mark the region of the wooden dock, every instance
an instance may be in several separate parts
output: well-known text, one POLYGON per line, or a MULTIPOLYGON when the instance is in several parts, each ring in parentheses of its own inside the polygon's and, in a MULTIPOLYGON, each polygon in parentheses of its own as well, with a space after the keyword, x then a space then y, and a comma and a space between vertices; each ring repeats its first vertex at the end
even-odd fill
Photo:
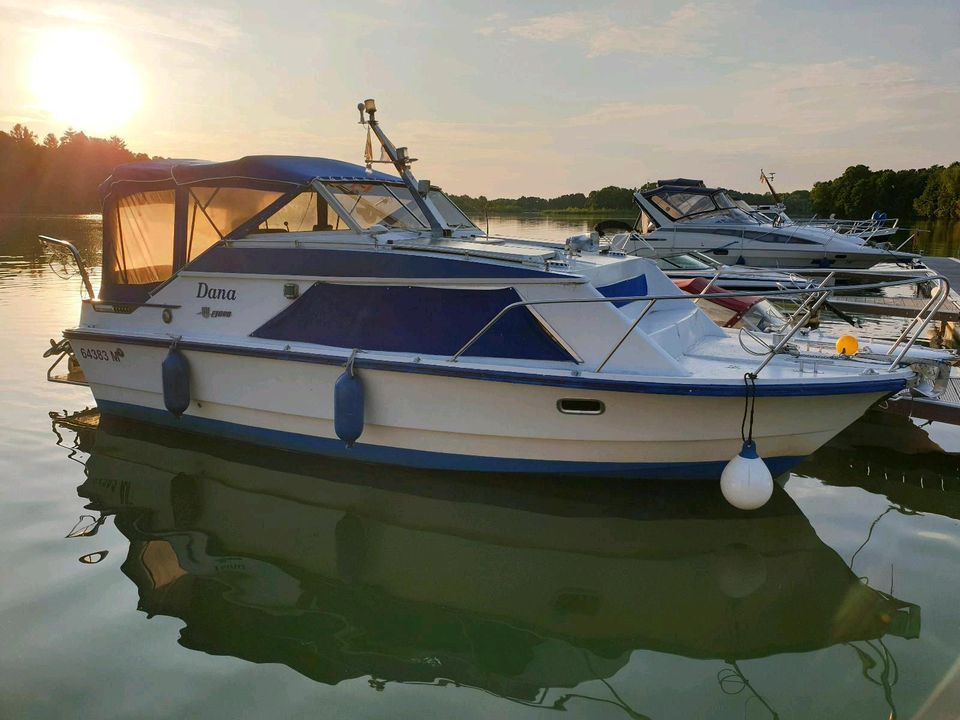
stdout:
POLYGON ((942 275, 947 278, 951 286, 954 291, 960 290, 960 260, 955 258, 937 257, 924 257, 922 261, 925 266, 936 273, 942 275))
MULTIPOLYGON (((831 297, 829 301, 830 305, 844 312, 856 315, 885 316, 907 318, 914 318, 928 302, 928 298, 904 297, 891 297, 875 295, 842 295, 838 294, 831 297)), ((934 316, 934 320, 941 321, 956 322, 960 321, 960 307, 957 303, 957 295, 951 291, 951 296, 934 316)))
MULTIPOLYGON (((896 297, 877 295, 852 295, 836 294, 830 300, 830 305, 844 312, 859 315, 914 318, 926 304, 928 299, 921 297, 896 297)), ((927 257, 922 259, 929 272, 939 274, 947 278, 951 286, 950 296, 940 309, 934 316, 934 321, 949 322, 960 322, 960 297, 957 293, 960 288, 960 260, 941 257, 927 257)), ((900 271, 895 274, 912 276, 916 273, 904 273, 900 271)), ((842 293, 842 285, 837 289, 842 293)))
POLYGON ((931 399, 920 397, 896 397, 888 399, 883 405, 886 410, 918 419, 941 422, 953 425, 960 425, 960 377, 951 377, 943 394, 938 399, 931 399))

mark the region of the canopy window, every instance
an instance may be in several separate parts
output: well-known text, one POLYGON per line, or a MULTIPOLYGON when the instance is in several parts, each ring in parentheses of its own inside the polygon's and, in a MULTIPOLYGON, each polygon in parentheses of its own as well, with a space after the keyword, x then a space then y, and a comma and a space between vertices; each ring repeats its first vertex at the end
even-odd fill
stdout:
POLYGON ((651 201, 666 214, 673 219, 682 222, 694 220, 699 221, 723 222, 758 223, 757 219, 736 206, 725 192, 708 190, 672 191, 668 189, 660 189, 650 197, 651 201))
POLYGON ((355 183, 328 183, 327 187, 336 199, 363 230, 377 224, 393 229, 423 230, 430 226, 409 190, 402 186, 353 182, 355 183))
POLYGON ((284 195, 283 191, 235 187, 209 187, 191 186, 189 190, 186 233, 187 243, 186 260, 190 261, 235 230, 242 224, 262 212, 284 195))
POLYGON ((344 230, 351 229, 345 222, 315 190, 308 190, 299 194, 263 221, 254 232, 259 233, 282 232, 302 232, 344 230))
POLYGON ((715 210, 716 206, 712 199, 707 195, 688 193, 672 193, 665 197, 658 195, 657 200, 662 198, 664 202, 656 202, 665 210, 672 209, 671 217, 677 219, 681 217, 715 210))
POLYGON ((114 212, 108 214, 115 243, 109 267, 115 282, 126 284, 145 284, 162 282, 171 276, 174 256, 175 191, 171 189, 130 194, 119 199, 114 212))

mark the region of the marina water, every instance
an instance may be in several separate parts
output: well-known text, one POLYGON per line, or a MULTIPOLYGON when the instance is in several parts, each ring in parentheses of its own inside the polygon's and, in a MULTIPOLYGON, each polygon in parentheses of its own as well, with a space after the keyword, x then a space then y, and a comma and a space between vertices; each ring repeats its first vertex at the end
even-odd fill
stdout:
MULTIPOLYGON (((940 685, 960 682, 960 429, 873 412, 782 479, 769 507, 751 515, 727 508, 715 483, 630 483, 437 474, 303 458, 131 425, 61 422, 93 404, 87 388, 46 383, 43 350, 76 318, 80 280, 44 258, 35 237, 39 232, 75 241, 90 266, 99 267, 99 216, 0 217, 0 314, 4 356, 0 376, 5 422, 0 431, 0 537, 4 546, 0 607, 0 718, 333 717, 547 717, 565 710, 571 717, 855 718, 951 716, 940 685)), ((490 218, 491 233, 558 239, 591 227, 589 218, 490 218)), ((940 224, 919 240, 925 253, 957 256, 960 227, 940 224)))

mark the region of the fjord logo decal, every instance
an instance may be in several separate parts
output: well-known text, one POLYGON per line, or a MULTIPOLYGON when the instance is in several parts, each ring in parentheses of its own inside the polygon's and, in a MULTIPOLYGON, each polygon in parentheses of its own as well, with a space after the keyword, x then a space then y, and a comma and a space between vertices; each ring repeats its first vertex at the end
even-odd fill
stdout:
POLYGON ((232 317, 232 311, 226 310, 211 309, 210 307, 204 306, 197 314, 206 319, 213 318, 228 317, 232 317))
POLYGON ((228 300, 233 301, 237 299, 237 294, 236 289, 211 287, 205 282, 199 280, 196 298, 201 298, 221 300, 228 300))

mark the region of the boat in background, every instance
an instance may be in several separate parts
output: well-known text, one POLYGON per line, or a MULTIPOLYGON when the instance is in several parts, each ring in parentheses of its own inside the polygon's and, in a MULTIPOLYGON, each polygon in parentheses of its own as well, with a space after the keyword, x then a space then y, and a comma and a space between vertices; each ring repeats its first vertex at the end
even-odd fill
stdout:
POLYGON ((607 225, 617 233, 608 233, 611 247, 629 254, 643 252, 644 245, 653 245, 661 255, 697 252, 708 255, 726 264, 768 268, 803 269, 807 268, 866 269, 883 262, 914 263, 921 256, 863 243, 859 237, 797 225, 776 224, 743 209, 724 190, 706 187, 702 180, 676 179, 659 181, 654 189, 637 191, 634 196, 640 211, 637 221, 630 227, 607 225))

